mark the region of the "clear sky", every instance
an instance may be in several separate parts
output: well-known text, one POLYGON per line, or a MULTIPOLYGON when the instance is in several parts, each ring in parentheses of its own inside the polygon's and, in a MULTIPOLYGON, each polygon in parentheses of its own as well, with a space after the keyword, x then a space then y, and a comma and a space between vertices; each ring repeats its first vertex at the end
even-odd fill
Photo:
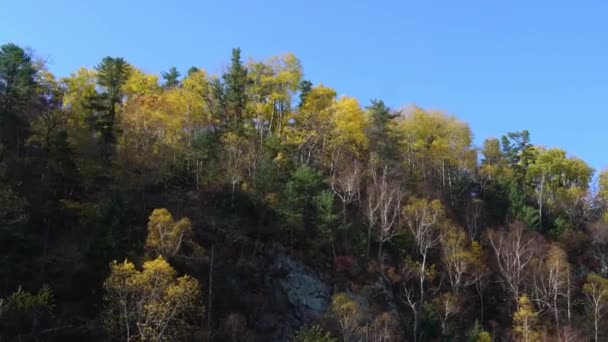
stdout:
POLYGON ((477 146, 488 136, 498 137, 509 131, 530 129, 534 144, 561 147, 590 163, 596 169, 608 167, 608 1, 483 0, 401 1, 376 0, 238 1, 70 0, 0 0, 0 43, 11 42, 32 48, 41 56, 49 58, 51 70, 62 77, 81 66, 92 67, 106 55, 120 56, 148 72, 159 73, 174 65, 184 73, 191 65, 201 66, 211 72, 220 72, 229 62, 231 47, 241 47, 244 56, 259 59, 286 52, 293 52, 301 59, 307 79, 335 88, 339 94, 355 96, 365 105, 372 99, 381 99, 394 108, 411 104, 448 111, 471 125, 477 146))

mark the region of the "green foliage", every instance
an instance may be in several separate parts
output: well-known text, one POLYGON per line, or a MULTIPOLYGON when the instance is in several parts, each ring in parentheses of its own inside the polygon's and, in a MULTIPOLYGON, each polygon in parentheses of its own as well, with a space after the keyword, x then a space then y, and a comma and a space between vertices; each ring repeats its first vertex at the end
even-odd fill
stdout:
POLYGON ((336 342, 337 340, 331 336, 329 332, 325 331, 317 325, 313 325, 313 326, 301 328, 295 335, 294 342, 336 342))
POLYGON ((36 293, 25 291, 20 287, 9 296, 0 300, 0 330, 4 336, 11 336, 13 337, 25 334, 35 334, 44 324, 43 320, 48 320, 55 308, 55 302, 53 293, 50 287, 45 283, 36 293))
POLYGON ((475 322, 471 330, 468 335, 467 342, 490 342, 492 341, 491 336, 487 331, 483 329, 483 327, 479 324, 478 320, 475 320, 475 322))
POLYGON ((334 195, 331 191, 325 190, 313 198, 314 203, 316 210, 316 224, 321 235, 327 239, 334 240, 334 230, 339 216, 336 212, 335 207, 335 200, 334 195))
POLYGON ((305 214, 310 214, 312 210, 312 200, 319 190, 321 185, 321 179, 320 174, 309 166, 303 165, 296 169, 291 175, 290 179, 286 184, 283 191, 282 198, 279 208, 280 213, 282 214, 288 225, 302 226, 306 217, 312 217, 305 214))
POLYGON ((9 115, 16 115, 15 110, 21 109, 29 100, 35 89, 36 84, 34 78, 37 72, 36 68, 33 64, 31 55, 15 44, 10 43, 0 46, 0 125, 3 124, 9 115))
MULTIPOLYGON (((78 320, 101 321, 115 339, 187 340, 192 330, 199 330, 202 310, 199 283, 212 283, 210 302, 220 304, 210 311, 210 327, 215 328, 229 310, 246 317, 283 313, 282 299, 268 298, 266 261, 259 264, 289 230, 289 247, 294 259, 301 258, 314 271, 329 271, 325 250, 329 243, 344 256, 334 259, 334 273, 325 272, 321 278, 334 288, 328 313, 339 322, 345 340, 359 340, 365 332, 377 340, 386 339, 402 314, 405 322, 416 322, 416 338, 431 341, 442 329, 446 338, 485 342, 491 337, 478 323, 470 327, 479 312, 483 322, 513 322, 517 335, 535 337, 549 304, 540 302, 548 295, 547 279, 559 280, 558 289, 584 283, 581 289, 558 293, 556 323, 564 322, 567 311, 579 322, 585 297, 599 334, 608 309, 605 278, 590 274, 585 281, 582 276, 591 270, 606 275, 608 172, 601 173, 597 193, 589 189, 594 170, 563 150, 532 145, 529 131, 509 132, 501 139, 486 139, 479 166, 469 125, 444 112, 412 107, 399 113, 375 99, 364 110, 355 97, 339 96, 336 90, 303 79, 301 62, 291 53, 263 61, 242 62, 240 49, 233 49, 231 64, 222 76, 191 67, 184 79, 174 67, 159 75, 144 73, 120 58, 106 57, 94 69, 82 69, 59 81, 32 54, 12 43, 0 46, 0 334, 2 339, 48 339, 36 334, 51 321, 56 327, 71 326, 78 320), (547 256, 546 240, 555 239, 564 245, 558 260, 577 260, 577 271, 564 281, 554 271, 539 272, 552 259, 535 260, 537 251, 547 256), (507 237, 499 242, 482 229, 499 230, 515 221, 536 232, 507 237), (352 293, 390 288, 383 296, 369 296, 371 318, 383 311, 387 316, 379 321, 370 318, 352 293), (375 233, 379 244, 388 244, 380 265, 376 260, 364 260, 369 234, 375 233), (497 277, 517 283, 518 308, 510 308, 501 300, 510 290, 488 281, 497 277), (57 299, 47 287, 34 294, 20 289, 10 294, 21 283, 24 288, 50 283, 57 299), (212 269, 200 245, 213 245, 216 255, 212 269), (450 335, 457 315, 463 331, 450 335), (97 309, 103 292, 107 296, 101 317, 97 309), (109 263, 127 256, 138 263, 109 263), (174 219, 170 213, 186 213, 190 219, 174 219), (176 266, 158 257, 156 260, 145 259, 161 254, 176 266), (192 270, 199 279, 178 273, 192 270), (59 317, 51 317, 56 301, 59 317)), ((295 341, 336 341, 318 326, 302 328, 295 341)))
POLYGON ((232 50, 232 63, 229 69, 222 77, 224 81, 225 91, 225 97, 227 113, 231 116, 229 119, 232 124, 232 129, 236 132, 240 132, 245 119, 247 102, 248 102, 247 90, 249 83, 247 77, 248 72, 241 60, 241 51, 239 47, 232 50))
POLYGON ((165 81, 164 87, 169 88, 179 86, 180 83, 179 78, 181 75, 177 69, 178 68, 172 67, 166 72, 162 72, 162 76, 165 81))

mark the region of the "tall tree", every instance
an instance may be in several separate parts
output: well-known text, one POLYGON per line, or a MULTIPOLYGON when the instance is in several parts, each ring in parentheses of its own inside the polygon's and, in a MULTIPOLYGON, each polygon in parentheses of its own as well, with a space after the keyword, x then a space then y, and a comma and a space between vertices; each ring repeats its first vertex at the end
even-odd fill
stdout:
POLYGON ((165 82, 163 87, 169 88, 176 87, 180 85, 180 81, 179 78, 181 75, 179 71, 178 71, 176 67, 172 67, 166 72, 162 72, 162 76, 165 82))
POLYGON ((25 129, 28 123, 25 117, 24 109, 34 94, 36 86, 35 78, 37 71, 30 54, 15 44, 10 43, 0 46, 0 143, 5 144, 9 148, 17 148, 24 142, 25 136, 25 129))
POLYGON ((127 81, 133 68, 122 58, 105 57, 96 67, 97 75, 97 83, 102 89, 101 94, 96 95, 89 99, 89 108, 93 110, 93 117, 90 118, 93 128, 100 134, 101 140, 102 156, 107 161, 114 152, 113 150, 116 142, 116 119, 118 108, 122 101, 123 90, 122 87, 127 81))
POLYGON ((587 277, 586 282, 583 286, 582 290, 587 299, 593 319, 594 325, 594 342, 599 342, 599 324, 601 320, 608 312, 608 279, 602 277, 594 273, 590 273, 587 277))
POLYGON ((239 47, 232 50, 231 65, 227 72, 222 75, 225 88, 226 104, 229 117, 232 122, 232 128, 236 133, 241 133, 242 127, 246 119, 246 109, 248 101, 247 89, 249 83, 247 75, 248 75, 248 71, 243 64, 241 60, 241 51, 239 47))

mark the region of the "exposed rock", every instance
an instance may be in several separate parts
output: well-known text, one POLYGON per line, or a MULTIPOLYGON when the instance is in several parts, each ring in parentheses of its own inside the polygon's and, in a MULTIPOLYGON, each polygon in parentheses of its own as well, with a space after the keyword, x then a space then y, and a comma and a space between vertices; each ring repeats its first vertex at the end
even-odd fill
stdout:
POLYGON ((286 296, 291 308, 287 313, 265 317, 259 322, 260 330, 270 331, 275 330, 272 334, 272 341, 286 341, 290 339, 298 328, 305 324, 321 317, 327 310, 331 294, 331 287, 320 279, 318 275, 311 269, 290 257, 279 247, 273 247, 265 254, 271 260, 265 281, 274 297, 286 296), (276 321, 274 325, 267 321, 271 318, 276 321))

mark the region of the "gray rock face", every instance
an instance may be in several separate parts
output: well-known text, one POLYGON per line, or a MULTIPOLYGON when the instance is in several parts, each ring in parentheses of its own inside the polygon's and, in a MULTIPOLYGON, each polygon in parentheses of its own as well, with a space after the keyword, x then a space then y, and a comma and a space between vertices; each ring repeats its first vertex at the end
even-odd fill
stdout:
POLYGON ((277 297, 284 295, 287 299, 291 308, 287 314, 287 317, 283 316, 286 321, 286 325, 290 329, 281 329, 275 332, 273 340, 280 341, 288 341, 299 327, 317 318, 320 318, 326 311, 328 307, 331 295, 331 287, 320 279, 313 270, 309 268, 285 254, 281 249, 273 248, 267 253, 267 257, 271 259, 270 269, 267 273, 265 281, 267 285, 275 295, 277 297))
POLYGON ((330 287, 324 283, 303 265, 284 255, 279 255, 275 263, 288 271, 287 275, 279 280, 279 284, 287 296, 296 316, 304 322, 322 315, 325 311, 328 305, 330 296, 330 287))

